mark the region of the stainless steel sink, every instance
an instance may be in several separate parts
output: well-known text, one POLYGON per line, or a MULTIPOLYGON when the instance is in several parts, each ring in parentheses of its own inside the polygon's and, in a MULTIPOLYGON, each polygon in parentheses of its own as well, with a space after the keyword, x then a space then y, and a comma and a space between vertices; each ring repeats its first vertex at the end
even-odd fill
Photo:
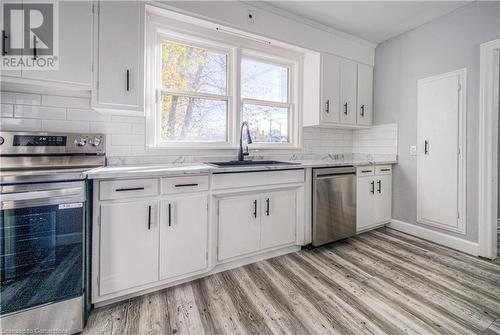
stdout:
POLYGON ((268 166, 285 165, 283 166, 294 165, 298 165, 301 163, 295 163, 279 161, 269 160, 263 160, 255 161, 249 160, 246 160, 242 161, 229 161, 211 162, 207 162, 207 164, 219 167, 228 167, 251 166, 264 166, 264 165, 268 166))

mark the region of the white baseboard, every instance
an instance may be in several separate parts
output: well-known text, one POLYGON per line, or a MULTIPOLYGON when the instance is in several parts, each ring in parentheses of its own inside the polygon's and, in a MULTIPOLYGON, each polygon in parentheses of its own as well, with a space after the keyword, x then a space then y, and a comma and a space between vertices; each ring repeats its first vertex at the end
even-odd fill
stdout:
POLYGON ((392 219, 388 227, 438 244, 475 256, 479 256, 479 247, 478 243, 469 241, 452 236, 423 227, 398 220, 392 219))

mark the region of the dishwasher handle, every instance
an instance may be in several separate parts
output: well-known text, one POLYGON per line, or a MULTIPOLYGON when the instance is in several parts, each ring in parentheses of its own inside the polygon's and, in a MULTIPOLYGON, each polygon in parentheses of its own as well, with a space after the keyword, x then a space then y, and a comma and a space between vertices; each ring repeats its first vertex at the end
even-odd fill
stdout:
POLYGON ((337 175, 342 175, 351 174, 355 175, 356 171, 354 167, 352 166, 341 166, 343 167, 322 168, 318 168, 313 170, 313 178, 316 179, 321 179, 326 177, 330 177, 337 175))

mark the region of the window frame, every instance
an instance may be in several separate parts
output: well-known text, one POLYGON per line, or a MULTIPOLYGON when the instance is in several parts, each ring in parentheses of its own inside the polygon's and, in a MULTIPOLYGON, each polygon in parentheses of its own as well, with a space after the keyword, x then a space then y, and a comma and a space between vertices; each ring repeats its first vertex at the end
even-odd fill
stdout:
MULTIPOLYGON (((145 85, 146 105, 146 134, 147 146, 151 149, 179 149, 188 150, 211 149, 235 149, 239 147, 239 132, 243 114, 243 102, 266 102, 265 106, 283 107, 283 103, 254 99, 242 99, 241 94, 241 62, 244 57, 282 66, 288 68, 288 100, 286 104, 289 109, 288 120, 288 142, 256 142, 249 145, 250 149, 301 150, 301 97, 299 93, 302 86, 300 82, 301 70, 303 66, 303 55, 299 53, 265 45, 260 45, 254 41, 239 38, 234 41, 230 38, 225 39, 221 36, 214 36, 212 31, 200 34, 198 30, 187 31, 163 22, 161 17, 151 16, 146 23, 146 81, 145 85), (183 92, 165 89, 161 85, 161 44, 163 40, 180 43, 213 51, 226 53, 227 57, 226 89, 227 107, 226 141, 161 141, 161 92, 169 92, 179 96, 192 96, 183 92)), ((221 96, 201 93, 194 93, 192 97, 203 98, 218 98, 221 96)))
MULTIPOLYGON (((249 145, 249 148, 258 149, 294 148, 296 148, 295 137, 296 132, 293 128, 296 122, 295 107, 296 104, 294 86, 296 86, 295 71, 298 63, 285 58, 254 50, 248 49, 242 49, 238 60, 240 65, 240 69, 239 73, 241 77, 241 65, 244 58, 278 66, 286 68, 288 73, 287 80, 287 103, 259 99, 243 98, 241 94, 239 95, 240 109, 239 115, 241 120, 243 113, 244 104, 282 108, 288 108, 287 132, 288 142, 255 142, 249 145)), ((240 76, 239 87, 241 93, 241 78, 240 76)))

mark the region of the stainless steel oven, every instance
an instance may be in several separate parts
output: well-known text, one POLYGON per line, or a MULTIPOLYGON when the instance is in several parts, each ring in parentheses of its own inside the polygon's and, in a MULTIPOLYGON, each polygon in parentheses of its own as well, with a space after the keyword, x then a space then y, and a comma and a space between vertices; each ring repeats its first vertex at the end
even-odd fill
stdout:
POLYGON ((12 331, 41 329, 50 330, 61 330, 69 334, 81 331, 84 326, 88 271, 89 249, 87 187, 84 172, 90 168, 104 165, 103 142, 93 145, 94 149, 88 147, 88 140, 81 146, 80 138, 98 138, 103 135, 91 135, 36 133, 12 133, 0 132, 0 297, 0 321, 4 330, 12 331))

